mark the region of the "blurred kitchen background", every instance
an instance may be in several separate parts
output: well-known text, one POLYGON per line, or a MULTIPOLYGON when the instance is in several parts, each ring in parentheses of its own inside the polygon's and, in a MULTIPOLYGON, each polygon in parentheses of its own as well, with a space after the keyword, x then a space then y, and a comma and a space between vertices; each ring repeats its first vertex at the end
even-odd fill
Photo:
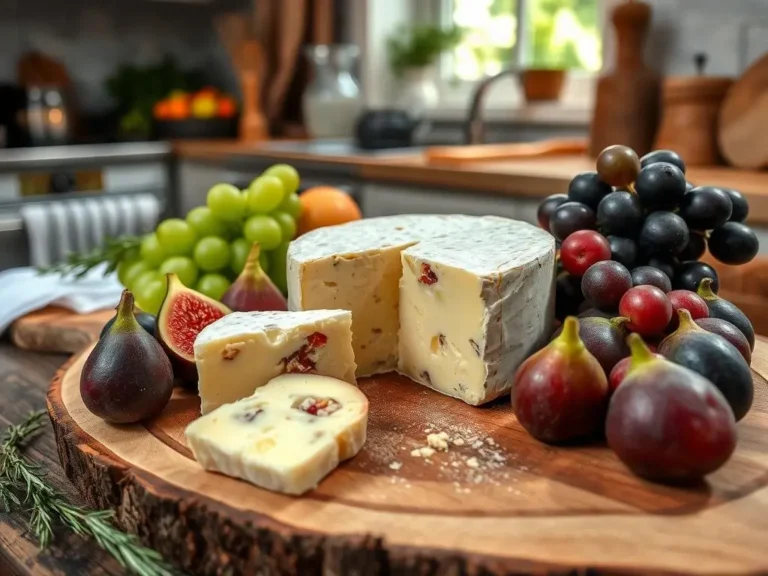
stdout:
MULTIPOLYGON (((218 181, 244 186, 274 162, 290 162, 302 174, 302 189, 331 185, 352 194, 366 216, 421 212, 497 214, 533 221, 541 198, 565 190, 572 175, 593 168, 595 152, 614 142, 631 145, 641 154, 658 147, 677 149, 690 165, 689 180, 740 189, 751 201, 750 223, 768 248, 768 52, 768 0, 255 0, 0 0, 0 270, 39 263, 33 226, 46 227, 24 214, 26 205, 65 206, 62 218, 77 218, 65 211, 68 199, 120 198, 100 237, 153 229, 157 218, 182 215, 205 202, 206 191, 218 181), (131 198, 152 198, 137 218, 124 217, 131 198)), ((721 273, 730 288, 754 295, 767 294, 757 260, 749 272, 721 273)), ((90 240, 74 231, 57 251, 86 248, 90 240)))

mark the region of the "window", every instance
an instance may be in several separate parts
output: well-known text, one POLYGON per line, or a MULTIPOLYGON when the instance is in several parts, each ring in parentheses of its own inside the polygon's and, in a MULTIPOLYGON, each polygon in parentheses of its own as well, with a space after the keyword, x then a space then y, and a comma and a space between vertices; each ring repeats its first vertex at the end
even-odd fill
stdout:
POLYGON ((450 79, 472 81, 485 76, 494 74, 507 67, 560 68, 593 72, 600 69, 602 62, 602 40, 599 28, 599 0, 435 0, 439 2, 440 18, 444 25, 457 25, 466 31, 463 40, 444 60, 443 75, 450 79))

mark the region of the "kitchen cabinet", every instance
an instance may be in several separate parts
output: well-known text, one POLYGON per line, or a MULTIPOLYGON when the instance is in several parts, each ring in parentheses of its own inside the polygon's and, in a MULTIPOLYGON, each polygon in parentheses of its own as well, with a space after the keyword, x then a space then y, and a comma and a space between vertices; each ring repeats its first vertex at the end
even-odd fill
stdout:
POLYGON ((535 199, 516 198, 473 191, 460 191, 376 183, 364 183, 361 188, 360 199, 362 211, 366 217, 372 217, 402 214, 434 213, 447 214, 490 215, 502 216, 534 223, 536 222, 536 212, 539 201, 535 199))

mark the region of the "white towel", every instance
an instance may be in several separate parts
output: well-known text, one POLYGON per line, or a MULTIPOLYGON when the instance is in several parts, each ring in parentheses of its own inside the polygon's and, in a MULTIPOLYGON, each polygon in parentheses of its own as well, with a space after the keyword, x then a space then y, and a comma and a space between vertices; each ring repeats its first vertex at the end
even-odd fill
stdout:
POLYGON ((49 305, 60 306, 82 314, 102 309, 113 308, 117 305, 123 288, 114 273, 104 276, 105 264, 91 270, 82 279, 63 278, 57 275, 39 275, 35 269, 27 267, 12 269, 0 272, 0 300, 3 304, 0 308, 0 334, 15 320, 31 312, 49 305))
POLYGON ((123 235, 139 235, 151 231, 157 224, 161 208, 159 198, 149 193, 143 194, 104 196, 75 200, 24 204, 20 211, 29 240, 31 266, 46 266, 64 259, 71 252, 85 252, 102 245, 106 239, 123 235))

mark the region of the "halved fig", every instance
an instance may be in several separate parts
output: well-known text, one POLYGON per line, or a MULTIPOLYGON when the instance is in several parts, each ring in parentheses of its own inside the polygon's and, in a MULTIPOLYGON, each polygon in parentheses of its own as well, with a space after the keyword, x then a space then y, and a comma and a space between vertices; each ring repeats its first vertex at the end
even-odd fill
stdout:
POLYGON ((207 326, 231 312, 225 305, 183 285, 175 273, 168 274, 168 290, 157 317, 157 337, 172 363, 175 376, 191 387, 196 386, 198 378, 193 346, 197 335, 207 326))

